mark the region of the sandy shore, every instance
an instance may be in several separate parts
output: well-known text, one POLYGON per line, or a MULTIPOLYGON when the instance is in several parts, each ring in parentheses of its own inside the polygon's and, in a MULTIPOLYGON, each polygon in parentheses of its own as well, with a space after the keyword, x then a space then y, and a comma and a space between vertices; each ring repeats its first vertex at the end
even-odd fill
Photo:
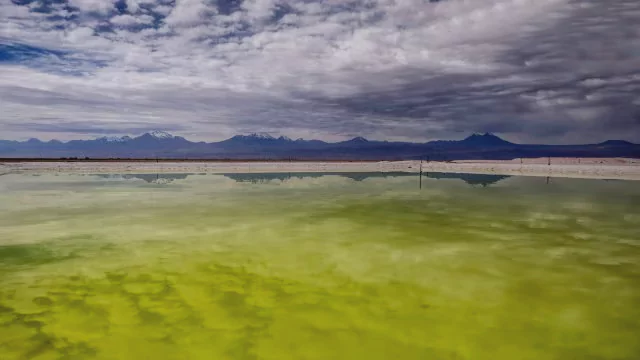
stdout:
POLYGON ((169 162, 161 163, 139 162, 46 162, 0 163, 0 174, 13 173, 63 172, 68 173, 233 173, 268 172, 419 172, 421 165, 423 172, 444 172, 536 176, 614 179, 640 180, 640 159, 623 159, 619 158, 597 159, 552 158, 550 166, 546 157, 539 159, 518 159, 503 161, 487 160, 477 161, 433 162, 410 161, 382 162, 247 162, 243 163, 189 162, 169 162))

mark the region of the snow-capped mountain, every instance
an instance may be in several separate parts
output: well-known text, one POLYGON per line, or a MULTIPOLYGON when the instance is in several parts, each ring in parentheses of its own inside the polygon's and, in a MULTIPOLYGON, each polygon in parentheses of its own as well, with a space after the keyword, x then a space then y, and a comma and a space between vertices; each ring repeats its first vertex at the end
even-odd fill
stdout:
POLYGON ((277 138, 267 133, 254 133, 247 135, 237 135, 224 141, 228 142, 249 143, 260 144, 258 143, 268 144, 286 142, 294 142, 290 138, 285 136, 281 136, 277 138))
POLYGON ((131 137, 127 136, 120 136, 122 137, 114 136, 106 136, 96 139, 105 142, 112 143, 116 143, 125 142, 131 140, 131 137))
POLYGON ((134 139, 149 138, 158 139, 156 140, 173 139, 177 137, 169 133, 163 131, 155 130, 143 134, 133 138, 129 136, 106 136, 100 137, 95 140, 110 143, 119 143, 126 142, 130 141, 134 139))
POLYGON ((173 135, 167 132, 162 131, 158 130, 153 130, 155 131, 148 132, 149 135, 157 139, 173 139, 174 137, 173 135))
POLYGON ((244 135, 237 135, 231 138, 233 139, 244 140, 265 140, 269 141, 276 140, 290 140, 290 139, 284 136, 279 136, 281 137, 277 138, 268 133, 250 133, 252 134, 244 135))
POLYGON ((262 133, 252 133, 248 135, 237 135, 232 138, 232 139, 253 140, 261 140, 272 141, 274 140, 285 141, 289 142, 294 140, 286 136, 281 136, 277 137, 277 138, 268 133, 262 133))
POLYGON ((258 139, 270 140, 275 138, 274 137, 268 133, 263 132, 261 133, 253 133, 247 136, 248 137, 258 139))

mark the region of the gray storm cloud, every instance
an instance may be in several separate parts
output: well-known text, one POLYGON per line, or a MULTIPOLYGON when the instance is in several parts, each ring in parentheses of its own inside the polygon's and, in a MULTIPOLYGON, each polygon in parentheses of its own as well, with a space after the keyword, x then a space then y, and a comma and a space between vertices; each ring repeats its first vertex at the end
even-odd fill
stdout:
POLYGON ((513 140, 528 142, 588 142, 609 139, 640 140, 640 7, 638 1, 494 0, 477 1, 373 0, 332 1, 272 0, 219 1, 197 0, 133 0, 121 1, 71 0, 66 2, 0 0, 0 130, 4 138, 53 137, 64 139, 107 133, 133 133, 146 129, 173 129, 179 134, 207 140, 220 139, 238 132, 258 131, 324 139, 357 134, 375 138, 419 140, 453 138, 475 131, 497 132, 513 140))

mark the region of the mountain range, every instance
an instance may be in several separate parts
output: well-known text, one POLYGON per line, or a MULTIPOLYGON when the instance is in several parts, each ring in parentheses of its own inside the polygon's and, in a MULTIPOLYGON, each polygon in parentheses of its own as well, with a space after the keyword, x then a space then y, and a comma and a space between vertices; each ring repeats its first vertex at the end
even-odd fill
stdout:
POLYGON ((105 137, 88 140, 73 140, 66 142, 55 140, 45 142, 34 138, 24 141, 0 140, 0 158, 94 158, 122 159, 131 158, 196 159, 255 159, 306 160, 421 160, 502 159, 544 157, 640 157, 640 145, 621 140, 609 140, 598 144, 565 145, 516 144, 489 133, 471 135, 462 140, 444 141, 440 140, 422 143, 406 142, 375 141, 359 137, 344 141, 331 143, 318 140, 291 139, 287 137, 274 137, 268 134, 237 135, 219 142, 195 142, 161 131, 152 131, 136 137, 105 137))

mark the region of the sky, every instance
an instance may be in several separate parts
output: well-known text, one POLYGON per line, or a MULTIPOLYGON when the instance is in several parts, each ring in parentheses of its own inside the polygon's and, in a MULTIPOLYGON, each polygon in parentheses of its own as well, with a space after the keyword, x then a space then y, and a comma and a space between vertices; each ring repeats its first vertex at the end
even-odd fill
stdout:
POLYGON ((589 143, 615 139, 640 141, 640 0, 155 0, 0 0, 0 139, 84 139, 108 135, 136 135, 152 130, 162 130, 194 140, 214 141, 252 132, 336 141, 356 136, 382 140, 427 141, 437 139, 459 139, 475 132, 493 132, 511 141, 526 143, 589 143))

